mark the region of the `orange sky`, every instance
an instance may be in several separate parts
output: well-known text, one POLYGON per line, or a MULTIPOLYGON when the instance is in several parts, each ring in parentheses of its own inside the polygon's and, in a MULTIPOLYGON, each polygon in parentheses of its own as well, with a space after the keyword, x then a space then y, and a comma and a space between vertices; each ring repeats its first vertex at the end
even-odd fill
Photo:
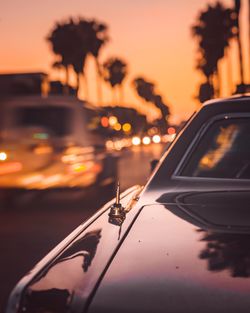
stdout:
MULTIPOLYGON (((59 21, 69 16, 80 16, 88 18, 95 18, 108 24, 111 40, 102 51, 101 60, 105 60, 108 56, 119 56, 129 63, 129 74, 125 83, 125 102, 140 108, 145 112, 147 105, 143 106, 131 87, 131 80, 136 76, 141 75, 157 84, 157 91, 164 96, 165 101, 169 104, 172 114, 172 122, 187 118, 195 109, 198 103, 193 100, 198 85, 202 78, 194 68, 196 44, 191 37, 190 27, 194 22, 200 9, 204 9, 207 4, 215 1, 193 0, 90 0, 45 0, 41 1, 27 0, 23 1, 17 0, 9 0, 0 2, 0 36, 1 40, 0 59, 0 72, 31 71, 37 70, 50 72, 53 78, 57 78, 57 73, 50 70, 50 66, 55 58, 51 52, 45 38, 53 27, 55 21, 59 21)), ((96 102, 96 92, 94 66, 90 61, 87 70, 90 89, 90 101, 96 102)), ((231 57, 234 75, 234 83, 238 80, 237 71, 236 48, 231 57)), ((103 84, 105 102, 111 101, 112 96, 108 86, 103 84)), ((246 37, 247 8, 243 7, 244 32, 242 37, 246 37)), ((224 0, 223 4, 232 5, 234 1, 224 0)), ((228 90, 226 84, 223 89, 223 94, 227 96, 228 90)), ((247 0, 243 0, 243 5, 246 6, 247 0)), ((225 70, 226 66, 221 64, 221 68, 225 70)), ((245 56, 248 47, 245 47, 245 56)), ((223 74, 224 78, 226 74, 224 70, 223 74)), ((151 110, 151 115, 155 112, 151 110)))

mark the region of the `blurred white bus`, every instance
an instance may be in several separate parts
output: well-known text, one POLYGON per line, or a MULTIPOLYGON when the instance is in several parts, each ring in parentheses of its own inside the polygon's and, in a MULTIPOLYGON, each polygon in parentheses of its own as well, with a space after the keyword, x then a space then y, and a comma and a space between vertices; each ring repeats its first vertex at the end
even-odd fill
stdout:
POLYGON ((71 96, 49 96, 45 98, 38 96, 15 96, 0 99, 0 188, 9 192, 16 190, 45 190, 52 189, 56 190, 80 188, 86 192, 88 187, 103 187, 113 191, 117 173, 117 158, 105 151, 104 141, 87 128, 92 115, 96 113, 82 102, 71 96))

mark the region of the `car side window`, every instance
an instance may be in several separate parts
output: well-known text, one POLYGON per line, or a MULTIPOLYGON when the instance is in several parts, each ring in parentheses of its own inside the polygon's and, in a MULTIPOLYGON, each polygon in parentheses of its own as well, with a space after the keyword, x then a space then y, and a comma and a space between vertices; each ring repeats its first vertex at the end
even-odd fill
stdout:
POLYGON ((34 103, 34 106, 20 107, 15 110, 16 124, 21 127, 25 127, 38 126, 43 127, 47 129, 53 134, 60 137, 70 134, 72 121, 73 112, 72 109, 66 107, 54 106, 51 105, 47 106, 41 106, 37 107, 34 103))
POLYGON ((192 177, 223 178, 234 179, 250 179, 250 118, 231 118, 229 119, 222 119, 216 121, 208 127, 203 135, 184 163, 179 176, 192 177))

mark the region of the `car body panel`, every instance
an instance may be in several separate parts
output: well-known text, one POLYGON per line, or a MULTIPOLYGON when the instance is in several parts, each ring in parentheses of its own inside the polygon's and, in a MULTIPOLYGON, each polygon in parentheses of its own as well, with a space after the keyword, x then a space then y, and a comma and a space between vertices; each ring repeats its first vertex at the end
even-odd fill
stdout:
POLYGON ((222 198, 218 194, 206 193, 191 195, 188 204, 172 204, 144 206, 123 244, 120 248, 99 287, 88 312, 92 313, 101 312, 248 312, 250 305, 249 291, 250 273, 250 233, 249 192, 241 192, 237 191, 227 199, 226 197, 222 198), (244 204, 239 208, 229 198, 244 204), (195 203, 194 199, 202 199, 202 203, 195 203))
POLYGON ((208 102, 208 104, 204 106, 195 114, 192 117, 187 124, 179 133, 171 144, 169 148, 163 156, 150 179, 147 183, 146 187, 154 188, 158 188, 162 186, 167 187, 168 181, 172 179, 187 150, 195 144, 196 137, 200 135, 209 122, 217 116, 223 117, 227 119, 229 115, 237 114, 246 114, 248 117, 250 113, 250 97, 244 97, 233 98, 208 102))
MULTIPOLYGON (((122 227, 109 223, 109 208, 114 201, 113 200, 98 212, 87 222, 83 224, 66 239, 47 256, 29 273, 21 280, 12 293, 8 305, 7 312, 23 311, 28 312, 38 312, 40 310, 53 310, 62 312, 70 306, 74 312, 82 312, 88 298, 95 287, 97 281, 105 269, 115 250, 138 212, 138 209, 130 210, 127 215, 122 227)), ((139 185, 129 189, 121 195, 121 202, 125 207, 130 204, 131 197, 137 196, 141 189, 139 185)))

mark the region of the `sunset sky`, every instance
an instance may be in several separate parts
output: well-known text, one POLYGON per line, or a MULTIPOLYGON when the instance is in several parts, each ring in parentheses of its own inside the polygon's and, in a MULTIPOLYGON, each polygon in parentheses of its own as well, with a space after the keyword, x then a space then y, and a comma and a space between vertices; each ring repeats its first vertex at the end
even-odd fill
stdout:
MULTIPOLYGON (((142 105, 131 86, 131 80, 138 75, 142 75, 146 78, 156 83, 158 91, 169 105, 172 113, 172 121, 175 122, 188 117, 197 107, 198 103, 194 100, 199 82, 203 79, 195 69, 195 59, 196 43, 192 38, 190 29, 198 15, 199 11, 204 9, 208 3, 212 3, 215 1, 193 0, 91 0, 45 0, 41 1, 27 0, 9 0, 0 2, 0 36, 1 40, 0 59, 0 72, 46 71, 50 73, 52 78, 58 78, 57 72, 51 70, 51 65, 55 58, 51 51, 49 46, 45 39, 56 21, 60 21, 70 16, 76 17, 95 18, 109 25, 109 33, 111 40, 103 50, 101 56, 101 62, 110 56, 117 56, 127 61, 129 66, 129 74, 125 82, 125 91, 124 102, 129 105, 138 107, 146 113, 146 104, 142 105)), ((94 64, 90 61, 86 70, 90 87, 90 101, 96 102, 96 93, 94 64)), ((237 68, 236 50, 234 46, 231 53, 234 83, 238 81, 237 68)), ((242 19, 244 28, 243 37, 247 37, 247 29, 246 25, 247 17, 247 0, 243 0, 242 19)), ((111 100, 112 96, 108 86, 104 84, 104 99, 107 104, 111 100)), ((224 0, 223 3, 228 6, 232 6, 234 1, 224 0)), ((226 67, 223 63, 219 65, 223 70, 223 78, 226 74, 226 67)), ((223 90, 223 95, 228 95, 228 86, 224 85, 223 90)), ((245 58, 248 50, 247 42, 244 42, 244 48, 245 58)), ((248 63, 246 59, 246 68, 248 68, 248 63)), ((151 110, 151 114, 155 113, 151 110)))

